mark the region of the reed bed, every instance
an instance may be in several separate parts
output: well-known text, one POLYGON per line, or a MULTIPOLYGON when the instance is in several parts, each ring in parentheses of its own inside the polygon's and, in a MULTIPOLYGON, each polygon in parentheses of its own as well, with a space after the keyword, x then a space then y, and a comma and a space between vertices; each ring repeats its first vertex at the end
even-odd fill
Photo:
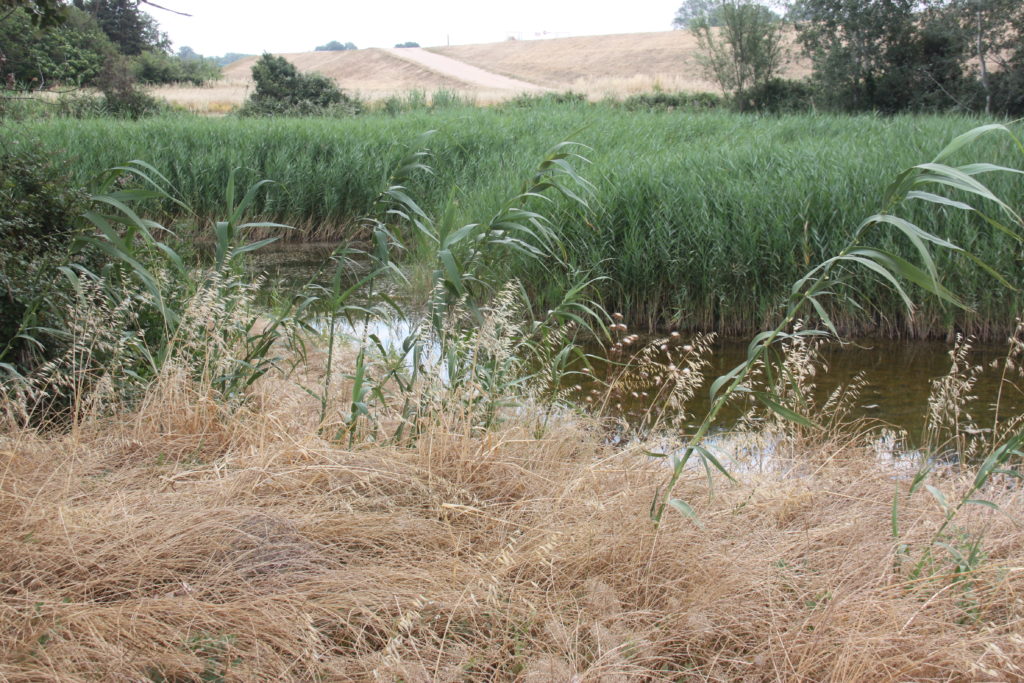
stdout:
MULTIPOLYGON (((1019 491, 987 491, 1006 515, 979 507, 960 516, 948 542, 956 548, 983 532, 986 555, 964 576, 944 560, 911 579, 888 530, 893 492, 904 495, 901 541, 914 547, 929 540, 943 514, 927 494, 905 499, 908 481, 877 461, 872 447, 840 432, 778 451, 772 468, 737 470, 738 483, 720 486, 710 499, 701 472, 682 477, 679 490, 701 515, 702 525, 675 515, 655 529, 646 508, 665 469, 644 459, 640 450, 609 447, 600 428, 583 418, 566 417, 540 437, 527 413, 485 433, 471 432, 456 411, 444 416, 413 445, 402 447, 360 442, 347 449, 316 437, 317 403, 294 383, 267 376, 254 386, 245 408, 232 410, 178 375, 168 374, 152 386, 138 408, 84 422, 64 433, 8 429, 0 435, 0 674, 4 681, 85 680, 340 680, 467 681, 1009 680, 1021 677, 1024 534, 1017 524, 1022 504, 1019 491)), ((949 473, 931 481, 951 495, 968 483, 949 473)))
MULTIPOLYGON (((586 212, 569 200, 543 208, 557 223, 570 269, 604 277, 596 296, 607 309, 623 311, 634 326, 713 329, 730 336, 762 328, 778 316, 779 295, 810 265, 835 252, 858 223, 875 211, 888 181, 904 168, 932 156, 948 139, 977 125, 979 120, 957 116, 853 117, 810 115, 759 118, 726 113, 626 112, 613 106, 538 106, 424 109, 393 116, 378 114, 345 120, 300 119, 251 120, 166 117, 136 123, 100 120, 23 123, 0 129, 0 140, 39 137, 70 162, 83 183, 99 171, 131 159, 144 159, 166 174, 183 198, 205 218, 215 216, 223 204, 222 189, 231 168, 241 168, 240 180, 275 179, 279 184, 255 207, 261 217, 297 226, 291 238, 310 241, 361 237, 353 219, 364 214, 386 184, 389 171, 422 131, 438 130, 430 144, 435 175, 414 178, 407 189, 427 211, 455 226, 495 213, 511 187, 518 186, 545 149, 567 137, 589 145, 591 165, 582 171, 596 185, 586 212)), ((956 329, 989 340, 1009 333, 1022 302, 969 263, 952 260, 939 264, 947 285, 970 301, 974 313, 955 313, 929 303, 912 318, 903 313, 898 298, 876 282, 857 283, 872 308, 862 310, 840 300, 830 312, 842 332, 914 337, 949 336, 956 329)), ((957 210, 933 208, 909 211, 907 218, 967 248, 1021 286, 1022 247, 957 210)), ((504 267, 530 285, 538 305, 557 300, 568 284, 538 265, 510 260, 504 267)), ((974 150, 976 157, 1011 166, 1020 165, 1008 142, 992 140, 974 150)), ((1019 178, 985 177, 997 195, 1018 206, 1024 193, 1019 178)), ((880 246, 899 248, 880 235, 880 246)))

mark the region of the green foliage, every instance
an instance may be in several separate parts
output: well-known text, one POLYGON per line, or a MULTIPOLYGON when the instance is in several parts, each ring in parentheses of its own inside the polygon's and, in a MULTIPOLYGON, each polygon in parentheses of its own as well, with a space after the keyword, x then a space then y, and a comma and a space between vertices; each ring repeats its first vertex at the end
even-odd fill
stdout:
MULTIPOLYGON (((556 193, 586 207, 580 194, 591 187, 574 169, 583 160, 570 142, 551 148, 519 192, 509 197, 489 220, 457 226, 428 215, 412 197, 406 183, 433 170, 426 164, 431 152, 422 147, 401 159, 374 205, 375 215, 363 219, 364 227, 372 232, 373 251, 364 252, 347 247, 336 249, 333 286, 318 297, 327 310, 327 365, 322 389, 306 391, 321 401, 321 430, 352 442, 357 433, 374 438, 382 436, 382 417, 398 418, 398 429, 389 437, 399 441, 415 437, 423 424, 452 409, 474 429, 487 429, 500 420, 502 410, 527 397, 529 385, 552 407, 570 361, 580 355, 568 331, 592 333, 601 324, 596 310, 582 298, 591 283, 580 279, 546 315, 533 320, 528 296, 523 288, 496 277, 495 263, 511 256, 535 261, 551 269, 564 269, 564 246, 549 220, 531 207, 556 193), (353 373, 347 376, 351 384, 350 399, 337 419, 328 418, 333 370, 333 352, 339 320, 366 314, 362 327, 367 328, 374 311, 350 303, 350 295, 358 289, 372 290, 376 280, 384 277, 406 279, 392 257, 407 250, 415 251, 431 269, 424 322, 389 350, 377 336, 364 333, 353 373), (342 285, 342 272, 348 257, 359 253, 373 265, 367 274, 347 288, 342 285), (545 368, 540 381, 531 382, 530 368, 545 368)), ((431 133, 419 138, 425 144, 431 133)))
POLYGON ((121 118, 136 119, 160 113, 168 109, 167 105, 154 97, 137 88, 133 64, 127 57, 115 56, 108 59, 95 84, 104 94, 107 115, 121 118))
POLYGON ((518 108, 541 107, 552 105, 585 105, 589 103, 586 94, 570 91, 548 92, 540 94, 521 93, 503 103, 502 107, 518 108))
POLYGON ((222 56, 218 57, 210 57, 209 59, 213 60, 218 66, 223 67, 228 65, 240 59, 247 57, 254 56, 254 55, 242 53, 233 53, 229 52, 222 56))
POLYGON ((802 113, 813 109, 814 89, 810 82, 778 78, 774 78, 763 83, 751 87, 737 93, 734 99, 734 104, 739 111, 753 111, 777 114, 786 113, 802 113))
POLYGON ((94 83, 101 72, 107 59, 115 53, 115 48, 102 31, 93 17, 77 9, 67 8, 63 13, 64 20, 58 26, 44 29, 36 26, 30 13, 24 9, 17 9, 0 23, 0 78, 20 89, 42 89, 59 83, 66 85, 86 85, 94 83))
POLYGON ((282 57, 265 54, 253 65, 252 74, 257 88, 247 103, 242 113, 246 115, 281 115, 356 114, 360 108, 359 103, 345 94, 328 78, 319 74, 301 74, 293 64, 282 57))
POLYGON ((722 0, 714 14, 720 21, 720 28, 713 28, 708 15, 699 16, 691 22, 690 27, 697 37, 701 52, 698 58, 710 78, 715 81, 724 92, 734 94, 752 87, 758 87, 774 78, 781 67, 784 56, 782 23, 772 11, 752 0, 722 0))
MULTIPOLYGON (((953 208, 979 217, 993 230, 1001 232, 1019 244, 1024 242, 1024 218, 976 177, 985 173, 1003 173, 1013 176, 1024 175, 1024 171, 981 162, 951 167, 948 162, 962 150, 986 135, 1003 133, 1023 156, 1024 144, 1007 128, 999 123, 975 128, 953 139, 930 163, 917 164, 897 175, 880 200, 879 211, 860 222, 843 248, 811 268, 789 288, 784 319, 777 325, 752 337, 746 360, 713 382, 710 388, 711 407, 682 452, 672 456, 672 473, 651 504, 651 518, 659 524, 668 508, 675 508, 692 517, 689 506, 672 495, 691 458, 708 459, 705 441, 725 404, 739 396, 751 396, 781 418, 806 429, 821 429, 803 413, 786 405, 781 391, 759 391, 751 380, 759 372, 776 379, 769 383, 798 388, 798 380, 789 372, 779 346, 796 338, 840 335, 822 303, 837 297, 865 300, 859 284, 864 275, 876 278, 896 292, 910 312, 916 307, 910 294, 915 288, 950 305, 968 309, 969 303, 942 283, 942 271, 935 265, 939 254, 947 252, 967 260, 1000 285, 1010 286, 1005 277, 970 251, 894 213, 909 204, 920 203, 953 208), (878 235, 890 234, 912 246, 909 259, 877 245, 878 235), (798 320, 816 313, 823 329, 804 329, 798 320)), ((1001 470, 1011 457, 1019 457, 1024 431, 1018 431, 992 450, 976 474, 974 484, 957 505, 950 504, 939 489, 926 485, 946 515, 925 555, 926 559, 964 505, 973 504, 994 507, 991 502, 973 499, 994 471, 1001 470)), ((898 536, 898 501, 893 501, 892 532, 898 536)), ((919 473, 915 486, 923 481, 927 473, 919 473)), ((946 545, 955 558, 960 552, 946 545)))
POLYGON ((316 47, 314 51, 341 51, 354 50, 358 49, 354 43, 350 42, 342 43, 335 40, 327 43, 327 44, 316 47))
POLYGON ((970 56, 969 37, 952 4, 930 3, 923 6, 910 0, 875 2, 868 0, 801 0, 794 9, 799 41, 813 64, 813 78, 819 87, 821 105, 846 111, 873 110, 892 112, 914 109, 950 109, 962 105, 966 84, 966 65, 970 56))
POLYGON ((394 48, 416 48, 421 47, 419 43, 412 41, 407 41, 403 43, 399 43, 395 44, 394 48))
POLYGON ((53 267, 67 262, 73 238, 80 233, 79 216, 87 205, 87 196, 83 189, 76 188, 65 167, 57 163, 36 143, 24 140, 15 140, 0 152, 0 362, 12 363, 23 370, 28 367, 30 356, 45 349, 32 347, 28 339, 17 338, 27 314, 30 325, 38 321, 41 307, 34 304, 40 295, 53 289, 53 267))
POLYGON ((302 302, 288 302, 276 310, 258 309, 255 304, 256 286, 246 274, 243 264, 247 255, 275 240, 247 241, 246 233, 261 225, 244 222, 243 215, 269 181, 255 182, 241 198, 235 197, 234 172, 229 173, 223 199, 226 218, 213 226, 214 262, 208 268, 187 263, 187 253, 166 228, 140 216, 141 203, 158 198, 176 201, 166 192, 167 180, 146 163, 137 161, 104 172, 84 216, 95 232, 78 236, 75 252, 97 255, 84 261, 52 260, 42 272, 46 279, 67 285, 59 306, 50 301, 52 292, 36 290, 26 308, 19 338, 45 354, 32 364, 14 363, 0 355, 0 388, 6 399, 7 417, 29 425, 65 418, 75 422, 86 412, 114 408, 134 401, 149 383, 161 375, 179 373, 207 387, 227 403, 240 400, 246 387, 275 366, 282 344, 290 340, 302 302), (35 312, 48 306, 48 327, 32 324, 35 312), (62 342, 55 349, 44 345, 44 333, 62 342))
POLYGON ((113 43, 117 46, 120 53, 129 56, 136 56, 145 51, 166 51, 169 47, 170 43, 166 35, 160 32, 156 20, 140 10, 138 0, 74 0, 75 6, 95 17, 99 25, 113 43))
POLYGON ((721 12, 721 3, 717 0, 685 0, 676 13, 672 21, 673 29, 690 29, 694 22, 701 21, 712 27, 721 27, 723 23, 721 12))
POLYGON ((63 0, 0 0, 0 12, 6 13, 16 9, 24 9, 28 14, 33 24, 37 26, 48 27, 58 25, 66 19, 66 7, 63 0))
POLYGON ((220 68, 214 61, 201 58, 185 58, 169 55, 163 52, 144 51, 133 62, 134 74, 140 83, 155 85, 177 83, 185 83, 200 86, 223 77, 220 68))
POLYGON ((630 96, 623 101, 621 106, 630 111, 671 111, 675 110, 696 111, 714 109, 724 106, 725 101, 722 97, 712 93, 681 93, 654 92, 630 96))

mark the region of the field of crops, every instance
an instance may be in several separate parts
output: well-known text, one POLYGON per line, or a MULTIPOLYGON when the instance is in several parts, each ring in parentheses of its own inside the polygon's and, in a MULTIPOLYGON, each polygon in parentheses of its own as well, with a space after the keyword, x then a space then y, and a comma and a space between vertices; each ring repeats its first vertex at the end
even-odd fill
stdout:
MULTIPOLYGON (((554 300, 578 273, 608 277, 597 285, 597 297, 608 309, 621 310, 634 324, 713 329, 732 335, 760 328, 774 318, 789 285, 811 265, 836 252, 861 220, 879 210, 886 186, 904 167, 930 160, 951 138, 981 123, 977 119, 954 117, 871 117, 798 116, 762 118, 726 113, 632 112, 605 106, 551 106, 516 108, 458 108, 337 120, 301 119, 252 120, 169 117, 136 122, 59 120, 11 125, 0 129, 0 143, 37 138, 68 162, 83 183, 105 168, 136 159, 146 160, 166 176, 183 199, 205 220, 221 216, 228 173, 237 166, 243 184, 269 178, 278 182, 257 204, 261 217, 296 225, 299 239, 358 235, 355 219, 369 211, 395 165, 425 131, 437 130, 427 143, 433 175, 420 172, 407 183, 408 193, 446 228, 488 219, 529 177, 548 148, 567 139, 582 143, 580 173, 594 185, 585 210, 567 199, 532 206, 553 220, 566 264, 561 267, 509 260, 501 266, 527 283, 538 306, 554 300)), ((939 263, 945 284, 971 302, 976 313, 953 312, 927 302, 912 322, 905 317, 898 297, 876 282, 857 282, 864 309, 837 298, 830 304, 837 324, 847 332, 939 337, 956 328, 986 336, 1000 336, 1010 329, 1022 301, 965 260, 939 263)), ((904 206, 895 212, 969 249, 1020 286, 1021 246, 959 210, 904 206)), ((982 161, 1019 167, 1020 155, 1004 137, 973 146, 953 162, 982 161)), ((982 174, 996 194, 1018 205, 1024 197, 1019 181, 996 174, 982 174)), ((878 232, 876 244, 906 252, 896 236, 878 232)), ((154 207, 154 216, 181 225, 183 217, 162 215, 154 207)))

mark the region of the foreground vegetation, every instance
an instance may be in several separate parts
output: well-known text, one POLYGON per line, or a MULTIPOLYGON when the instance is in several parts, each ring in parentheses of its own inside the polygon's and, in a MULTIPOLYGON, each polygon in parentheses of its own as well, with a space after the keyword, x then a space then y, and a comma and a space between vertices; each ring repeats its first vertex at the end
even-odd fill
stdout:
MULTIPOLYGON (((758 329, 777 317, 780 293, 810 265, 841 249, 845 237, 860 220, 876 211, 887 178, 919 159, 932 157, 947 139, 976 125, 976 120, 958 117, 840 117, 807 115, 760 118, 717 112, 686 115, 542 104, 493 110, 458 108, 341 120, 211 120, 171 117, 132 123, 105 120, 23 123, 0 130, 3 140, 39 138, 54 155, 68 159, 74 183, 86 186, 99 171, 132 158, 143 158, 167 176, 176 193, 206 221, 223 206, 223 181, 234 167, 245 182, 268 178, 278 182, 253 207, 261 218, 300 226, 286 237, 309 240, 367 237, 355 218, 366 213, 385 184, 390 169, 423 131, 437 129, 429 144, 434 173, 411 176, 406 189, 446 230, 493 213, 546 147, 568 136, 591 147, 585 174, 595 185, 586 208, 567 198, 543 209, 554 220, 568 272, 606 278, 595 293, 607 310, 622 310, 633 325, 715 329, 730 336, 758 329)), ((946 336, 954 329, 993 339, 1009 333, 1020 300, 961 258, 942 257, 943 281, 971 303, 974 313, 957 313, 929 303, 911 321, 898 298, 878 282, 861 283, 873 307, 862 310, 840 303, 831 313, 841 331, 908 336, 946 336)), ((1020 287, 1020 246, 973 215, 950 207, 910 207, 908 217, 972 251, 1020 287)), ((513 259, 494 265, 525 282, 540 310, 559 300, 572 283, 534 261, 513 259)), ((1014 151, 1007 141, 984 140, 978 154, 998 164, 1012 163, 1014 151)), ((1011 177, 995 175, 989 179, 996 194, 1019 202, 1022 186, 1011 177)), ((154 216, 171 222, 185 218, 176 204, 166 203, 154 216)), ((408 261, 418 259, 417 237, 407 233, 408 261)), ((881 246, 904 250, 881 235, 881 246)))
MULTIPOLYGON (((87 223, 64 263, 38 263, 57 285, 27 305, 16 334, 0 355, 0 577, 0 676, 14 680, 77 677, 151 680, 352 679, 425 680, 650 680, 768 678, 851 679, 1008 678, 1020 675, 1020 569, 1024 540, 1018 523, 1022 415, 994 421, 991 431, 960 429, 971 384, 959 350, 949 376, 935 383, 934 438, 923 457, 894 460, 865 426, 842 423, 849 392, 813 405, 814 340, 837 332, 824 312, 820 331, 798 321, 846 281, 851 299, 865 300, 850 271, 876 273, 908 307, 921 293, 964 306, 940 281, 939 256, 961 249, 905 219, 915 202, 973 211, 947 196, 953 186, 971 203, 991 202, 990 228, 1019 241, 1024 219, 974 178, 992 167, 948 165, 960 150, 999 134, 1021 145, 1004 126, 988 126, 956 138, 928 163, 902 172, 843 247, 794 281, 780 326, 753 337, 747 361, 713 384, 716 402, 695 434, 686 434, 683 410, 706 367, 707 336, 658 340, 677 362, 656 367, 638 355, 635 371, 667 391, 668 400, 622 440, 611 420, 573 410, 563 380, 588 374, 576 342, 610 324, 619 340, 627 330, 619 315, 608 319, 582 295, 590 284, 560 258, 559 224, 531 207, 557 195, 585 211, 578 145, 559 144, 541 157, 487 219, 460 224, 427 213, 407 195, 410 181, 430 170, 418 146, 393 167, 360 227, 371 245, 359 254, 351 242, 334 250, 332 284, 287 294, 275 305, 258 307, 243 261, 267 242, 252 235, 271 226, 244 220, 267 183, 242 191, 229 171, 221 214, 211 231, 213 262, 197 268, 181 257, 186 245, 135 211, 166 180, 138 161, 104 173, 100 193, 65 200, 88 203, 87 223), (351 295, 405 277, 392 258, 410 244, 427 265, 425 318, 395 345, 373 334, 376 312, 351 295), (494 266, 513 257, 575 283, 555 307, 534 318, 528 293, 494 266), (722 434, 709 439, 720 406, 749 399, 758 404, 731 450, 722 434), (909 243, 906 261, 873 245, 879 232, 909 243), (938 465, 951 449, 957 465, 938 465)), ((1021 326, 1002 365, 1006 391, 1017 391, 1024 345, 1021 326)))
MULTIPOLYGON (((802 678, 815 680, 1010 679, 1019 676, 1024 644, 1018 632, 1024 535, 1011 517, 1020 518, 1020 496, 1009 490, 991 494, 1010 517, 977 507, 959 520, 943 541, 971 558, 965 567, 944 553, 923 575, 913 577, 889 531, 893 492, 905 498, 910 482, 869 466, 875 451, 836 433, 835 439, 791 444, 770 472, 744 474, 709 500, 700 471, 681 479, 678 493, 693 501, 703 526, 676 517, 655 530, 645 513, 664 468, 644 464, 640 449, 613 449, 587 421, 562 421, 538 439, 535 422, 519 417, 483 435, 452 412, 408 448, 362 442, 348 449, 317 437, 318 403, 291 383, 269 379, 254 386, 245 410, 228 411, 203 389, 169 375, 150 388, 138 410, 84 423, 69 435, 6 431, 0 439, 0 571, 7 589, 0 603, 0 675, 7 679, 126 678, 141 680, 523 680, 716 680, 802 678), (969 551, 983 530, 984 553, 969 551)), ((919 494, 904 508, 901 544, 927 544, 943 515, 931 498, 919 494)), ((969 488, 961 474, 934 480, 950 497, 969 488)))

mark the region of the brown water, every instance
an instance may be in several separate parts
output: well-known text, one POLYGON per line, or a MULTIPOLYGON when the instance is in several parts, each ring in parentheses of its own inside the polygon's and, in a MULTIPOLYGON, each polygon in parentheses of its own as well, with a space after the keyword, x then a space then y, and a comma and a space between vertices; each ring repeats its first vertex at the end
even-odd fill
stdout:
MULTIPOLYGON (((950 344, 931 341, 858 340, 843 345, 834 343, 822 346, 822 357, 828 371, 814 376, 815 398, 821 403, 835 389, 848 385, 861 372, 865 383, 849 416, 874 418, 906 432, 910 445, 920 442, 933 381, 950 371, 950 344)), ((972 348, 968 357, 970 364, 982 367, 971 395, 977 397, 966 406, 978 429, 991 428, 997 416, 996 401, 999 396, 998 418, 1001 422, 1024 411, 1024 382, 1004 383, 1001 398, 999 394, 1002 370, 990 367, 992 361, 1005 358, 1006 346, 978 345, 972 348)), ((323 268, 336 244, 289 244, 259 250, 251 263, 254 272, 262 272, 276 287, 293 288, 315 279, 324 285, 330 278, 331 268, 323 268)), ((709 407, 708 388, 711 382, 743 361, 747 352, 747 341, 725 341, 713 345, 709 358, 711 365, 705 372, 706 383, 684 407, 691 421, 701 419, 709 407)), ((616 403, 622 403, 621 414, 627 418, 643 413, 649 405, 649 399, 626 392, 616 396, 610 407, 614 412, 616 403)), ((605 379, 629 360, 626 354, 615 357, 615 363, 601 363, 604 350, 593 346, 595 375, 605 379)), ((374 323, 375 332, 383 339, 394 337, 397 342, 409 330, 407 321, 395 321, 392 335, 386 322, 374 323)), ((602 390, 597 382, 588 382, 578 377, 569 380, 569 385, 579 383, 583 389, 577 395, 580 402, 595 389, 602 390)), ((739 417, 739 409, 723 411, 721 423, 727 425, 739 417)), ((631 347, 636 350, 644 345, 642 339, 631 347)), ((1008 377, 1016 379, 1017 373, 1009 373, 1008 377)), ((685 334, 677 342, 685 343, 685 334)))
MULTIPOLYGON (((928 401, 933 381, 949 372, 951 367, 950 346, 942 342, 924 341, 858 340, 847 344, 829 343, 821 346, 820 357, 825 367, 813 377, 815 401, 820 405, 837 388, 848 386, 860 373, 864 384, 852 405, 851 418, 865 417, 880 420, 906 432, 911 444, 919 443, 928 409, 928 401)), ((971 365, 981 367, 970 395, 976 398, 965 405, 978 429, 991 428, 997 416, 995 404, 1001 382, 1004 388, 998 413, 999 422, 1024 411, 1024 382, 1002 382, 1002 365, 998 368, 991 367, 992 362, 1005 357, 1007 348, 986 345, 972 347, 966 358, 971 365)), ((726 341, 711 346, 710 366, 705 372, 706 381, 684 408, 692 426, 701 419, 710 407, 708 388, 714 380, 747 359, 747 341, 726 341)), ((642 413, 650 403, 643 396, 635 397, 629 392, 619 392, 613 402, 622 404, 622 413, 627 417, 642 413)), ((726 424, 737 419, 741 411, 734 407, 723 412, 721 421, 726 424)), ((594 369, 602 379, 617 371, 617 366, 602 366, 599 362, 594 369)), ((583 382, 581 396, 588 395, 598 382, 583 382)), ((1020 379, 1016 372, 1007 373, 1007 379, 1020 379)))

